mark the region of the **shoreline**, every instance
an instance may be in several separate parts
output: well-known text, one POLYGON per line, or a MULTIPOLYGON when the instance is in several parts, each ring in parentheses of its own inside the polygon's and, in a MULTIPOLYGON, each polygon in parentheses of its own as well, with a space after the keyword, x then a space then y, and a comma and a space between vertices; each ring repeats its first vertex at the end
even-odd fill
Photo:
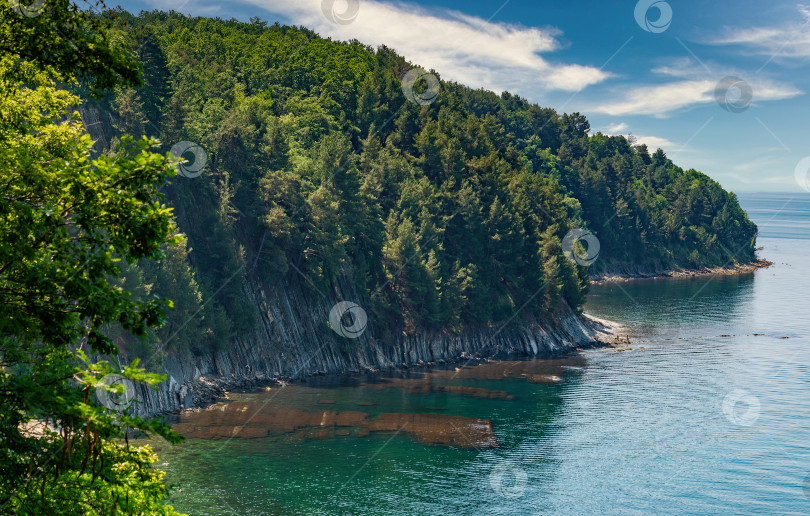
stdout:
MULTIPOLYGON (((615 334, 627 334, 617 324, 577 313, 565 304, 553 314, 527 314, 518 322, 502 327, 487 325, 469 328, 459 333, 427 331, 404 334, 385 341, 375 339, 373 326, 350 341, 336 332, 324 329, 324 319, 333 307, 331 299, 311 297, 300 282, 286 280, 271 288, 250 281, 243 289, 257 312, 257 325, 253 330, 233 337, 227 347, 197 355, 189 350, 165 353, 155 371, 168 377, 154 389, 139 384, 135 386, 135 398, 140 401, 135 410, 136 415, 145 417, 208 404, 228 390, 273 384, 275 380, 284 382, 315 376, 358 373, 406 366, 411 367, 433 363, 462 362, 472 357, 485 358, 505 355, 546 357, 557 356, 569 351, 615 341, 615 334)), ((334 299, 363 299, 348 278, 342 276, 335 281, 334 299)), ((121 356, 125 361, 133 357, 121 356)))
POLYGON ((657 270, 646 272, 641 271, 622 273, 611 272, 599 274, 591 277, 591 284, 596 285, 645 279, 689 278, 694 277, 740 275, 753 273, 757 270, 771 267, 774 263, 765 259, 758 259, 750 262, 721 267, 681 268, 657 270))
POLYGON ((455 357, 428 361, 419 360, 413 363, 403 363, 388 367, 356 369, 331 372, 315 371, 295 376, 285 376, 267 377, 257 376, 237 378, 221 376, 207 377, 201 376, 192 388, 194 392, 194 403, 190 406, 183 406, 170 410, 160 411, 151 415, 160 417, 175 416, 184 413, 205 410, 218 403, 232 401, 228 395, 232 392, 247 392, 271 386, 282 387, 288 384, 306 384, 309 378, 327 376, 336 377, 361 374, 380 374, 386 371, 439 368, 456 365, 473 366, 498 360, 512 358, 545 360, 581 354, 584 350, 628 347, 630 343, 626 327, 619 323, 598 318, 588 314, 579 315, 588 326, 592 333, 592 339, 588 342, 569 347, 562 347, 555 351, 541 356, 524 353, 509 353, 498 351, 489 356, 482 356, 482 352, 470 353, 463 351, 455 357))

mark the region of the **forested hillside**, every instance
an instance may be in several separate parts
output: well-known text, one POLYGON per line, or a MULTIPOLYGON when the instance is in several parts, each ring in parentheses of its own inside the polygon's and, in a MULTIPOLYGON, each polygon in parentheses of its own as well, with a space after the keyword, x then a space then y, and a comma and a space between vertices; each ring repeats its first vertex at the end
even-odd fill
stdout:
POLYGON ((100 152, 119 153, 117 133, 144 134, 161 138, 165 152, 183 140, 199 145, 197 160, 163 189, 188 240, 170 249, 164 261, 131 263, 121 281, 136 290, 175 300, 167 325, 142 346, 162 340, 172 347, 203 350, 226 345, 229 337, 254 326, 254 312, 241 291, 248 277, 272 285, 284 276, 300 276, 316 295, 326 295, 334 278, 345 273, 363 293, 369 321, 380 337, 425 329, 457 331, 470 326, 505 322, 518 312, 554 313, 563 301, 576 309, 583 304, 589 274, 629 265, 660 267, 720 265, 753 260, 756 229, 739 206, 736 197, 701 172, 677 168, 660 149, 652 153, 620 136, 592 135, 587 118, 577 113, 561 114, 507 93, 499 95, 449 82, 408 84, 408 72, 416 67, 390 49, 326 40, 304 28, 185 17, 175 13, 143 13, 138 17, 115 11, 118 32, 144 65, 144 88, 112 90, 104 99, 88 101, 81 111, 100 152), (577 227, 592 232, 602 245, 598 259, 588 268, 564 257, 563 237, 577 227))

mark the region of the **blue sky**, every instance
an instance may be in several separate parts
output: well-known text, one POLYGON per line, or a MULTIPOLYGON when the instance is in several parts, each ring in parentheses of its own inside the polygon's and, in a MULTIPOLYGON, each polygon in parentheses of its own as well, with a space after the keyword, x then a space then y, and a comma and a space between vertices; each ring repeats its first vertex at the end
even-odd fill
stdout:
POLYGON ((810 132, 808 128, 810 78, 810 6, 791 1, 603 0, 542 1, 512 0, 475 1, 443 0, 400 2, 362 0, 177 0, 125 0, 119 5, 132 12, 155 9, 174 10, 192 15, 242 19, 257 16, 266 21, 308 26, 320 34, 335 39, 356 39, 371 45, 387 44, 416 64, 435 69, 442 78, 498 92, 508 90, 561 112, 578 111, 588 116, 593 131, 634 136, 651 147, 662 147, 678 165, 703 171, 732 191, 810 191, 810 132), (349 15, 342 23, 335 22, 332 13, 349 15))

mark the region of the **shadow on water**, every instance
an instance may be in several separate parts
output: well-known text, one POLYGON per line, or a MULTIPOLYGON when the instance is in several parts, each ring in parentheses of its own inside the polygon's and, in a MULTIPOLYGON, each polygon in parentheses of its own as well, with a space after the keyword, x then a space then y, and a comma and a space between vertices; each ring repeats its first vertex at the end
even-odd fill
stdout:
POLYGON ((701 277, 643 279, 626 282, 605 283, 591 288, 585 310, 604 318, 621 321, 647 335, 658 330, 669 333, 675 328, 685 325, 693 328, 702 324, 715 323, 719 320, 731 321, 745 316, 753 302, 756 274, 701 277))

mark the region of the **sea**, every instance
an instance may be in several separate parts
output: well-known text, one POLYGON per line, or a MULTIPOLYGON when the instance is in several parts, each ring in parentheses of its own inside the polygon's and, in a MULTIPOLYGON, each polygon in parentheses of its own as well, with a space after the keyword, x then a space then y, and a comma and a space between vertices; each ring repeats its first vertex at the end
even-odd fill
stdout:
POLYGON ((775 265, 746 275, 637 280, 593 286, 585 313, 621 323, 631 343, 554 360, 501 360, 480 365, 390 372, 373 376, 330 377, 253 392, 231 393, 232 400, 172 421, 189 437, 178 447, 154 442, 170 488, 170 505, 191 515, 330 514, 396 515, 537 514, 591 515, 595 514, 810 515, 810 251, 810 194, 740 194, 740 203, 759 227, 758 254, 775 265))

